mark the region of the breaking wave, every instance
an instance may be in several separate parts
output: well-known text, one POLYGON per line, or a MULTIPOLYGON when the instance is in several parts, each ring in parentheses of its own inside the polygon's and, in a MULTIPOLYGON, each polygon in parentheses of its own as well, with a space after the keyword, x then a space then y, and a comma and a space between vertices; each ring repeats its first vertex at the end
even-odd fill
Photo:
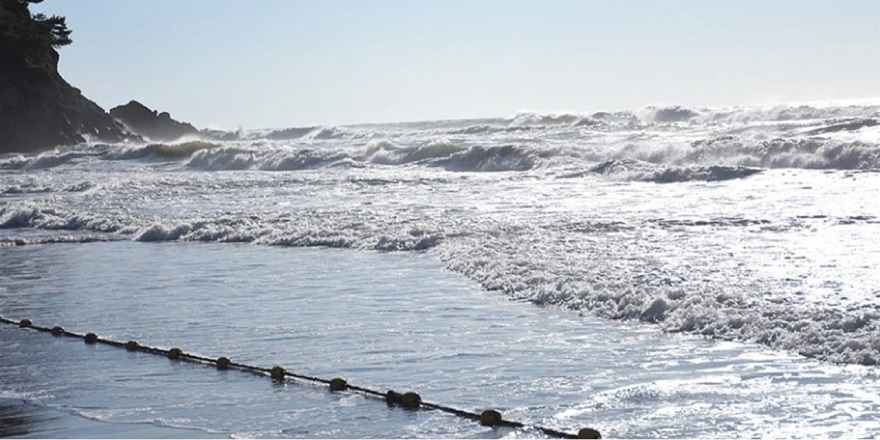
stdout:
POLYGON ((739 166, 771 168, 832 169, 841 170, 863 170, 880 169, 880 144, 860 141, 845 141, 817 138, 777 138, 765 141, 752 141, 734 136, 726 136, 693 143, 684 160, 713 161, 727 161, 739 166))
POLYGON ((637 111, 601 111, 590 114, 582 113, 550 113, 522 112, 507 120, 507 124, 512 127, 560 125, 577 126, 588 126, 601 122, 612 123, 618 126, 631 126, 637 123, 650 124, 670 124, 678 123, 743 125, 772 122, 825 121, 860 120, 874 120, 880 117, 880 105, 842 105, 824 106, 802 105, 793 106, 787 105, 746 106, 704 108, 692 108, 679 105, 665 106, 649 106, 637 111))
MULTIPOLYGON (((243 242, 279 246, 322 246, 386 251, 432 251, 446 262, 449 268, 481 284, 486 289, 540 304, 556 305, 603 318, 650 323, 670 332, 682 332, 732 340, 749 341, 832 361, 876 365, 880 362, 880 309, 873 307, 842 309, 807 307, 785 296, 757 300, 751 287, 701 283, 712 268, 693 267, 685 274, 656 267, 645 261, 652 252, 643 249, 644 257, 627 247, 612 248, 602 245, 604 237, 643 227, 623 221, 614 223, 572 221, 543 226, 506 223, 497 219, 456 216, 447 218, 416 217, 403 221, 395 217, 342 209, 298 212, 295 216, 256 214, 174 219, 131 216, 123 213, 99 213, 51 208, 35 202, 19 202, 0 207, 0 229, 30 228, 52 232, 23 238, 0 239, 0 245, 128 239, 147 242, 164 241, 243 242), (583 241, 559 241, 555 231, 583 234, 583 241)), ((776 220, 724 218, 687 223, 652 219, 651 227, 672 230, 683 227, 740 228, 769 227, 776 222, 806 222, 846 225, 848 221, 824 217, 776 220)), ((609 169, 622 164, 606 164, 609 169)))
POLYGON ((259 133, 248 138, 254 140, 264 139, 269 140, 309 140, 368 139, 373 136, 373 132, 346 127, 328 126, 312 126, 308 127, 293 127, 275 130, 272 130, 266 133, 259 133))
MULTIPOLYGON (((234 140, 195 141, 171 144, 84 145, 60 148, 35 155, 12 154, 0 156, 0 169, 27 171, 83 166, 104 161, 135 161, 151 163, 177 162, 183 169, 209 171, 261 170, 266 171, 291 171, 327 168, 358 168, 374 166, 421 166, 468 172, 526 171, 545 170, 549 173, 573 176, 579 171, 612 178, 662 182, 683 182, 691 180, 722 180, 753 175, 748 169, 790 168, 840 170, 880 170, 880 105, 794 106, 770 106, 715 108, 690 108, 682 106, 648 107, 635 112, 551 113, 522 112, 510 118, 348 126, 313 126, 235 133, 234 140)), ((7 194, 30 189, 6 187, 7 194)))
POLYGON ((512 145, 492 147, 475 146, 469 147, 459 147, 447 140, 437 140, 414 146, 401 146, 388 141, 371 142, 359 148, 308 148, 274 145, 228 146, 197 152, 186 164, 187 168, 212 171, 229 170, 291 171, 296 170, 341 167, 362 167, 370 165, 398 166, 412 164, 430 167, 440 167, 450 171, 486 172, 491 171, 520 171, 532 169, 539 161, 539 155, 526 148, 512 145))
MULTIPOLYGON (((325 246, 384 251, 426 251, 444 260, 448 267, 486 288, 518 299, 564 307, 602 318, 649 323, 667 331, 754 342, 832 361, 876 365, 880 359, 880 315, 874 290, 866 302, 843 301, 843 290, 832 283, 813 288, 831 291, 826 302, 810 303, 796 285, 804 279, 820 283, 863 276, 859 283, 870 286, 871 261, 851 263, 845 248, 825 270, 825 250, 805 252, 816 259, 809 268, 824 274, 757 274, 755 258, 771 251, 766 263, 793 258, 809 244, 798 241, 815 231, 830 234, 817 238, 836 245, 841 238, 863 245, 875 230, 880 215, 869 208, 840 209, 836 191, 868 198, 874 173, 778 172, 774 169, 833 170, 880 170, 880 105, 855 106, 781 106, 730 108, 653 107, 637 111, 551 114, 523 113, 507 118, 340 127, 305 127, 236 134, 234 140, 197 141, 173 144, 78 145, 31 155, 0 155, 0 246, 104 240, 238 242, 280 246, 325 246), (809 198, 765 209, 787 195, 773 185, 788 182, 782 176, 795 175, 809 198), (724 204, 728 197, 742 210, 735 212, 724 204), (679 185, 688 182, 721 182, 715 185, 679 185)), ((799 271, 799 262, 784 267, 799 271)))
MULTIPOLYGON (((720 181, 744 178, 759 173, 760 169, 744 167, 718 166, 667 166, 663 167, 653 164, 636 160, 623 160, 615 159, 599 164, 591 169, 590 173, 613 177, 621 180, 638 181, 645 181, 659 183, 669 183, 699 181, 720 181)), ((566 177, 574 177, 570 175, 566 177)))
POLYGON ((198 151, 220 147, 220 144, 211 142, 199 141, 191 141, 187 142, 171 144, 155 143, 143 145, 139 145, 125 146, 118 150, 108 152, 104 157, 108 160, 159 159, 178 160, 188 158, 198 151))

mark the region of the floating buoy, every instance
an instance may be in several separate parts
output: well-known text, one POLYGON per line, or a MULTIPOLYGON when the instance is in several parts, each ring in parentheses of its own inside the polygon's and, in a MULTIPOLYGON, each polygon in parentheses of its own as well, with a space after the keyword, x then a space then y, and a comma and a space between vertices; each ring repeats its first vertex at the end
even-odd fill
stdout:
MULTIPOLYGON (((408 410, 418 410, 422 407, 439 410, 472 420, 479 420, 483 426, 506 426, 514 428, 520 428, 528 426, 521 423, 504 420, 500 412, 493 410, 486 410, 479 414, 442 406, 428 402, 423 402, 421 396, 414 392, 399 393, 389 389, 384 395, 387 406, 399 406, 408 410)), ((131 351, 139 351, 152 354, 162 354, 171 359, 182 359, 210 363, 210 358, 184 353, 181 349, 176 347, 166 350, 147 345, 143 346, 133 340, 124 343, 110 339, 101 339, 94 333, 88 333, 83 336, 65 331, 62 327, 56 326, 51 329, 33 325, 30 319, 22 319, 16 324, 23 328, 32 328, 42 332, 50 332, 55 336, 69 336, 82 337, 86 344, 104 343, 131 351)), ((285 376, 329 385, 331 392, 350 390, 360 391, 367 395, 382 397, 382 392, 349 385, 345 379, 337 377, 329 380, 289 373, 282 366, 275 366, 268 370, 267 369, 245 364, 235 364, 234 368, 260 374, 268 373, 273 380, 283 383, 285 376)), ((598 430, 591 428, 583 428, 575 435, 533 425, 534 427, 551 437, 566 438, 601 439, 602 437, 598 430)), ((224 370, 233 366, 229 358, 220 356, 215 363, 217 370, 224 370)), ((0 316, 0 322, 15 325, 15 321, 0 316)))
POLYGON ((270 371, 270 377, 274 380, 283 380, 286 372, 284 368, 280 366, 274 366, 270 371))
POLYGON ((498 411, 494 410, 486 410, 481 413, 480 418, 480 423, 484 426, 495 426, 501 423, 502 419, 502 415, 498 411))
POLYGON ((422 402, 421 396, 414 392, 407 392, 402 395, 401 400, 401 405, 406 409, 414 410, 419 409, 422 402))
POLYGON ((348 388, 348 384, 344 379, 340 378, 335 378, 330 381, 329 386, 331 391, 344 391, 348 388))
POLYGON ((387 405, 389 406, 402 405, 402 395, 392 390, 388 390, 386 393, 385 398, 387 405))
POLYGON ((591 428, 584 428, 578 431, 577 438, 580 439, 602 439, 600 432, 598 430, 591 428))

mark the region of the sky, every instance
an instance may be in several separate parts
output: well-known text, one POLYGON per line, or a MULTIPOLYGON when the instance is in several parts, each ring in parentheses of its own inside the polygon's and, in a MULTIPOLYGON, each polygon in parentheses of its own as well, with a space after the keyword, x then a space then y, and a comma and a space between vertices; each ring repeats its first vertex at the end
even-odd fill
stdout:
POLYGON ((763 0, 759 1, 671 0, 664 1, 606 0, 458 0, 406 1, 170 0, 130 1, 106 0, 47 0, 31 7, 32 11, 66 16, 74 43, 61 49, 60 72, 65 79, 105 109, 134 100, 200 127, 237 129, 512 116, 523 109, 545 113, 637 109, 649 105, 720 106, 880 97, 880 0, 763 0))

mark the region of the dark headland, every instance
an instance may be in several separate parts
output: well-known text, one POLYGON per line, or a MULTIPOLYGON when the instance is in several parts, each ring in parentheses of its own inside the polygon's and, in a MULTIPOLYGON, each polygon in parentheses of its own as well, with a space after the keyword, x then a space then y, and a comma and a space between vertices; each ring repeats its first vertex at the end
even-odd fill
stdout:
POLYGON ((130 141, 140 142, 145 139, 162 142, 174 140, 187 135, 198 135, 199 131, 190 124, 173 120, 167 112, 158 113, 135 101, 114 108, 109 114, 62 78, 58 71, 59 55, 57 49, 73 42, 64 17, 30 13, 29 5, 43 0, 0 0, 0 154, 13 152, 28 153, 40 151, 63 145, 73 145, 90 140, 111 143, 130 141))
POLYGON ((0 153, 11 152, 31 152, 62 145, 76 144, 85 141, 85 135, 104 142, 120 142, 134 137, 95 103, 83 96, 81 92, 65 81, 58 72, 59 53, 55 49, 71 43, 64 17, 31 14, 28 8, 30 3, 36 3, 41 0, 0 0, 0 70, 0 153))
POLYGON ((149 138, 150 140, 162 142, 175 140, 185 136, 199 136, 199 131, 193 125, 175 120, 166 112, 158 112, 149 108, 137 101, 132 100, 127 104, 118 106, 109 110, 110 115, 125 126, 128 130, 149 138))

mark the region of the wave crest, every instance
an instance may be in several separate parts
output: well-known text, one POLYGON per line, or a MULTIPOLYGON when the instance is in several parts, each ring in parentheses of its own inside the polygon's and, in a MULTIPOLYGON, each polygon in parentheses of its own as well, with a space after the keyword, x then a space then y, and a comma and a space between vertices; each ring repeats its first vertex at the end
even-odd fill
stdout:
POLYGON ((720 181, 744 178, 759 173, 760 169, 737 166, 721 166, 717 165, 709 166, 663 166, 632 159, 614 159, 602 163, 594 167, 590 171, 595 174, 612 177, 619 180, 642 181, 661 183, 670 183, 700 181, 720 181))
POLYGON ((506 171, 525 171, 533 169, 539 162, 532 152, 525 148, 515 145, 489 147, 475 146, 455 154, 449 158, 437 161, 434 165, 441 166, 450 171, 479 171, 483 172, 506 171))

